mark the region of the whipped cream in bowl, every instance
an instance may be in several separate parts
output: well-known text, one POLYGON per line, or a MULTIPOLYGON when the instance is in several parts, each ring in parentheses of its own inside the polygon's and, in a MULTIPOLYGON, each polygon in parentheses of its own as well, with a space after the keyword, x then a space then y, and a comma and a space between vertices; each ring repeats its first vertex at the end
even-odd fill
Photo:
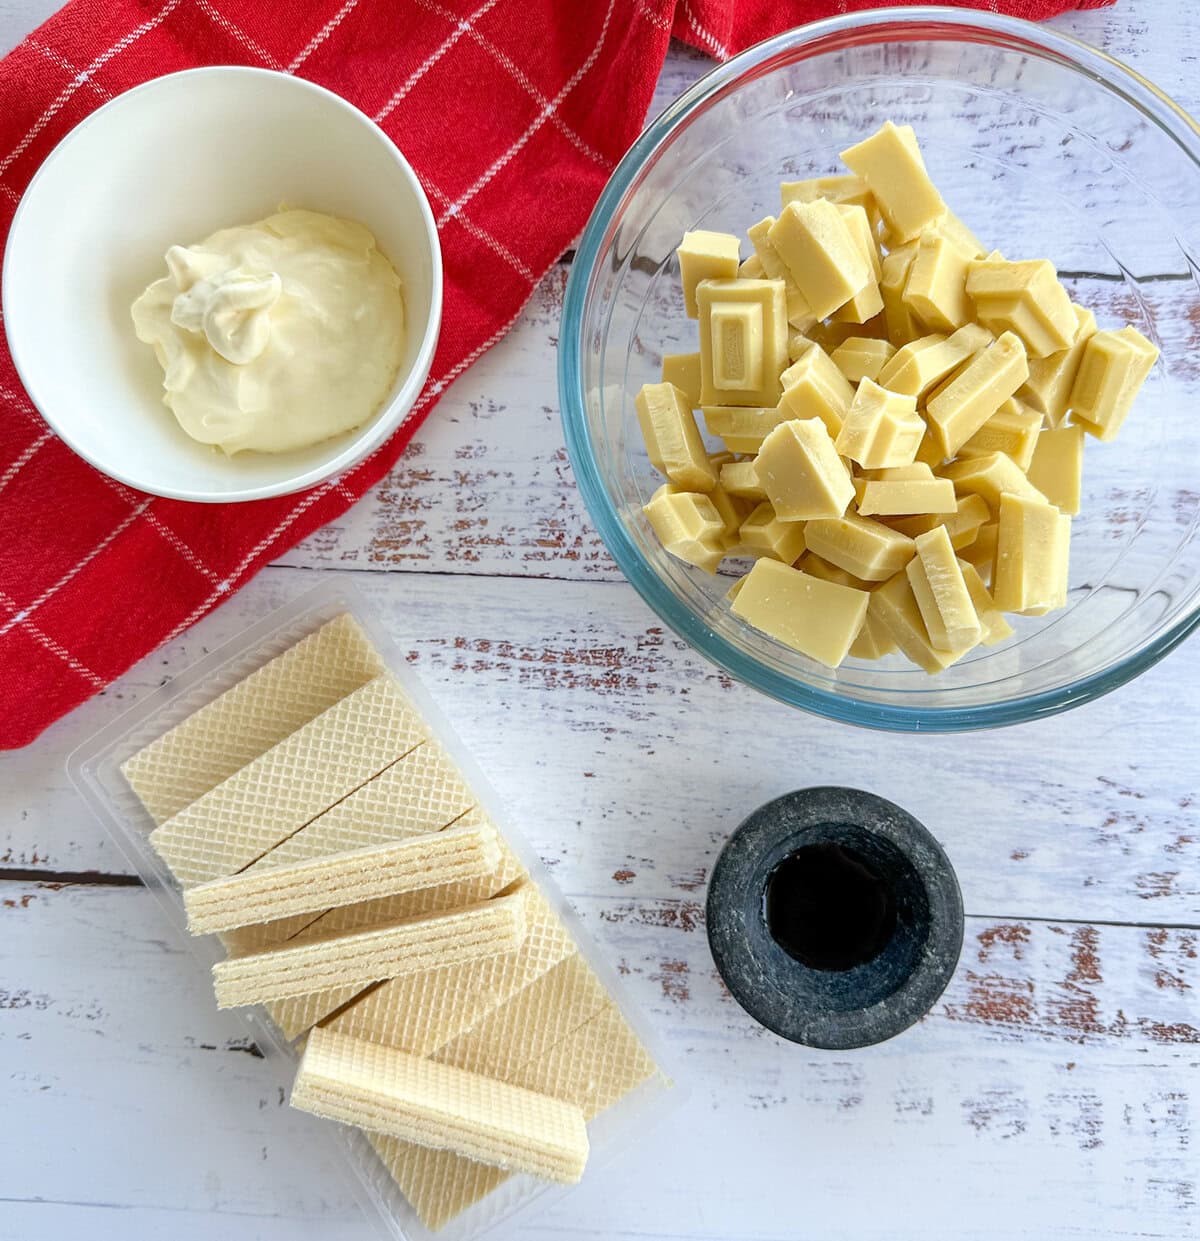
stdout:
POLYGON ((119 96, 84 120, 45 160, 16 211, 3 264, 4 324, 17 371, 35 409, 68 446, 93 465, 137 490, 195 502, 247 501, 309 489, 343 474, 383 445, 414 409, 428 376, 441 323, 442 261, 433 215, 416 176, 387 134, 345 100, 305 80, 256 68, 216 67, 167 75, 119 96))
POLYGON ((368 229, 358 223, 307 210, 282 211, 255 223, 222 229, 194 246, 171 246, 165 257, 168 274, 152 283, 133 303, 131 314, 138 338, 153 347, 164 372, 164 401, 188 436, 230 454, 245 451, 276 453, 308 448, 363 424, 382 404, 403 361, 404 309, 400 278, 368 229))

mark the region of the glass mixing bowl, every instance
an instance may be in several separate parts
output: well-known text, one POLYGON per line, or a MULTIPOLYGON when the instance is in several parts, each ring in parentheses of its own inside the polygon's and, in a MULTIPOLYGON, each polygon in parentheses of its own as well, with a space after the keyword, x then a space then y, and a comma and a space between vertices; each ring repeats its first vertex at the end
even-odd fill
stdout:
POLYGON ((1058 711, 1114 689, 1164 656, 1200 622, 1200 171, 1200 128, 1166 97, 1125 65, 1055 30, 975 11, 919 7, 846 15, 771 38, 707 74, 650 125, 616 169, 583 234, 566 294, 559 357, 560 396, 568 448, 583 498, 610 552, 644 600, 688 643, 734 676, 784 702, 839 720, 889 729, 947 731, 1012 723, 1058 711), (732 578, 708 575, 665 554, 640 510, 661 481, 647 460, 633 402, 642 383, 659 381, 662 354, 695 350, 695 323, 685 318, 674 251, 685 230, 700 227, 737 233, 778 208, 778 182, 839 171, 838 152, 890 120, 915 126, 933 178, 951 206, 985 241, 1011 257, 1051 257, 1074 299, 1094 309, 1102 328, 1132 322, 1161 348, 1161 358, 1115 443, 1087 442, 1082 513, 1074 522, 1068 608, 1043 618, 1012 618, 1017 635, 1002 646, 978 649, 934 678, 895 655, 878 662, 850 660, 834 672, 749 627, 732 613, 725 597, 732 578))

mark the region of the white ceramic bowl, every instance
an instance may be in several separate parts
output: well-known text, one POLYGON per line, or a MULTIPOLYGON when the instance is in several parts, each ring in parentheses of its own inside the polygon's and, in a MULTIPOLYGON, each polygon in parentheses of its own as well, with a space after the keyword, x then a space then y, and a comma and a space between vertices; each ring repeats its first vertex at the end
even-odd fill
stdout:
POLYGON ((133 487, 167 497, 206 502, 246 501, 300 490, 345 471, 385 441, 409 413, 427 377, 441 321, 442 269, 436 227, 424 192, 410 166, 383 131, 344 99, 304 80, 266 70, 218 66, 164 76, 121 95, 79 124, 47 158, 25 193, 12 225, 4 261, 2 295, 5 327, 14 362, 31 399, 61 438, 97 468, 133 487), (164 274, 163 254, 171 244, 193 244, 219 228, 263 218, 283 203, 351 218, 370 229, 403 281, 407 327, 405 356, 391 394, 367 424, 311 448, 284 454, 243 453, 231 458, 186 436, 162 401, 162 373, 151 349, 136 339, 130 317, 130 304, 149 282, 164 274))

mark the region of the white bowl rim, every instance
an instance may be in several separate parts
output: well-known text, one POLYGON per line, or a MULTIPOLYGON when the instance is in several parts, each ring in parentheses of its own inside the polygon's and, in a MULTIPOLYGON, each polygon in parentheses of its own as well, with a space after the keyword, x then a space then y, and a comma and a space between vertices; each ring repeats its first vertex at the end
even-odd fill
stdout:
POLYGON ((419 209, 431 263, 430 306, 419 351, 400 390, 370 428, 350 441, 332 459, 285 480, 216 493, 200 489, 154 486, 81 449, 40 400, 7 327, 13 322, 9 263, 5 261, 0 279, 0 299, 10 357, 26 394, 54 433, 78 455, 99 471, 136 490, 165 498, 212 504, 245 502, 295 493, 342 474, 376 450, 402 426, 428 378, 440 332, 443 304, 443 267, 440 240, 432 210, 421 182, 395 142, 376 122, 342 96, 307 79, 274 70, 250 66, 222 65, 198 67, 160 75, 117 95, 76 124, 46 156, 25 189, 13 217, 5 247, 6 256, 20 228, 32 190, 57 156, 104 114, 126 104, 133 97, 159 89, 164 83, 217 75, 245 77, 252 76, 291 84, 324 98, 374 131, 411 187, 419 209))

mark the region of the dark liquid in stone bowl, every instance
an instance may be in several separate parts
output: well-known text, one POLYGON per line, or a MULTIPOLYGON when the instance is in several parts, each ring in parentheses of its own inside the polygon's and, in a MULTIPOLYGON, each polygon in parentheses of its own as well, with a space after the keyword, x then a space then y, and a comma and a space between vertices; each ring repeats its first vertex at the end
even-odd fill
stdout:
POLYGON ((872 864, 855 849, 829 842, 806 845, 782 860, 768 876, 763 908, 766 925, 774 941, 791 956, 813 970, 845 971, 875 959, 887 945, 895 929, 896 911, 893 891, 872 864))

